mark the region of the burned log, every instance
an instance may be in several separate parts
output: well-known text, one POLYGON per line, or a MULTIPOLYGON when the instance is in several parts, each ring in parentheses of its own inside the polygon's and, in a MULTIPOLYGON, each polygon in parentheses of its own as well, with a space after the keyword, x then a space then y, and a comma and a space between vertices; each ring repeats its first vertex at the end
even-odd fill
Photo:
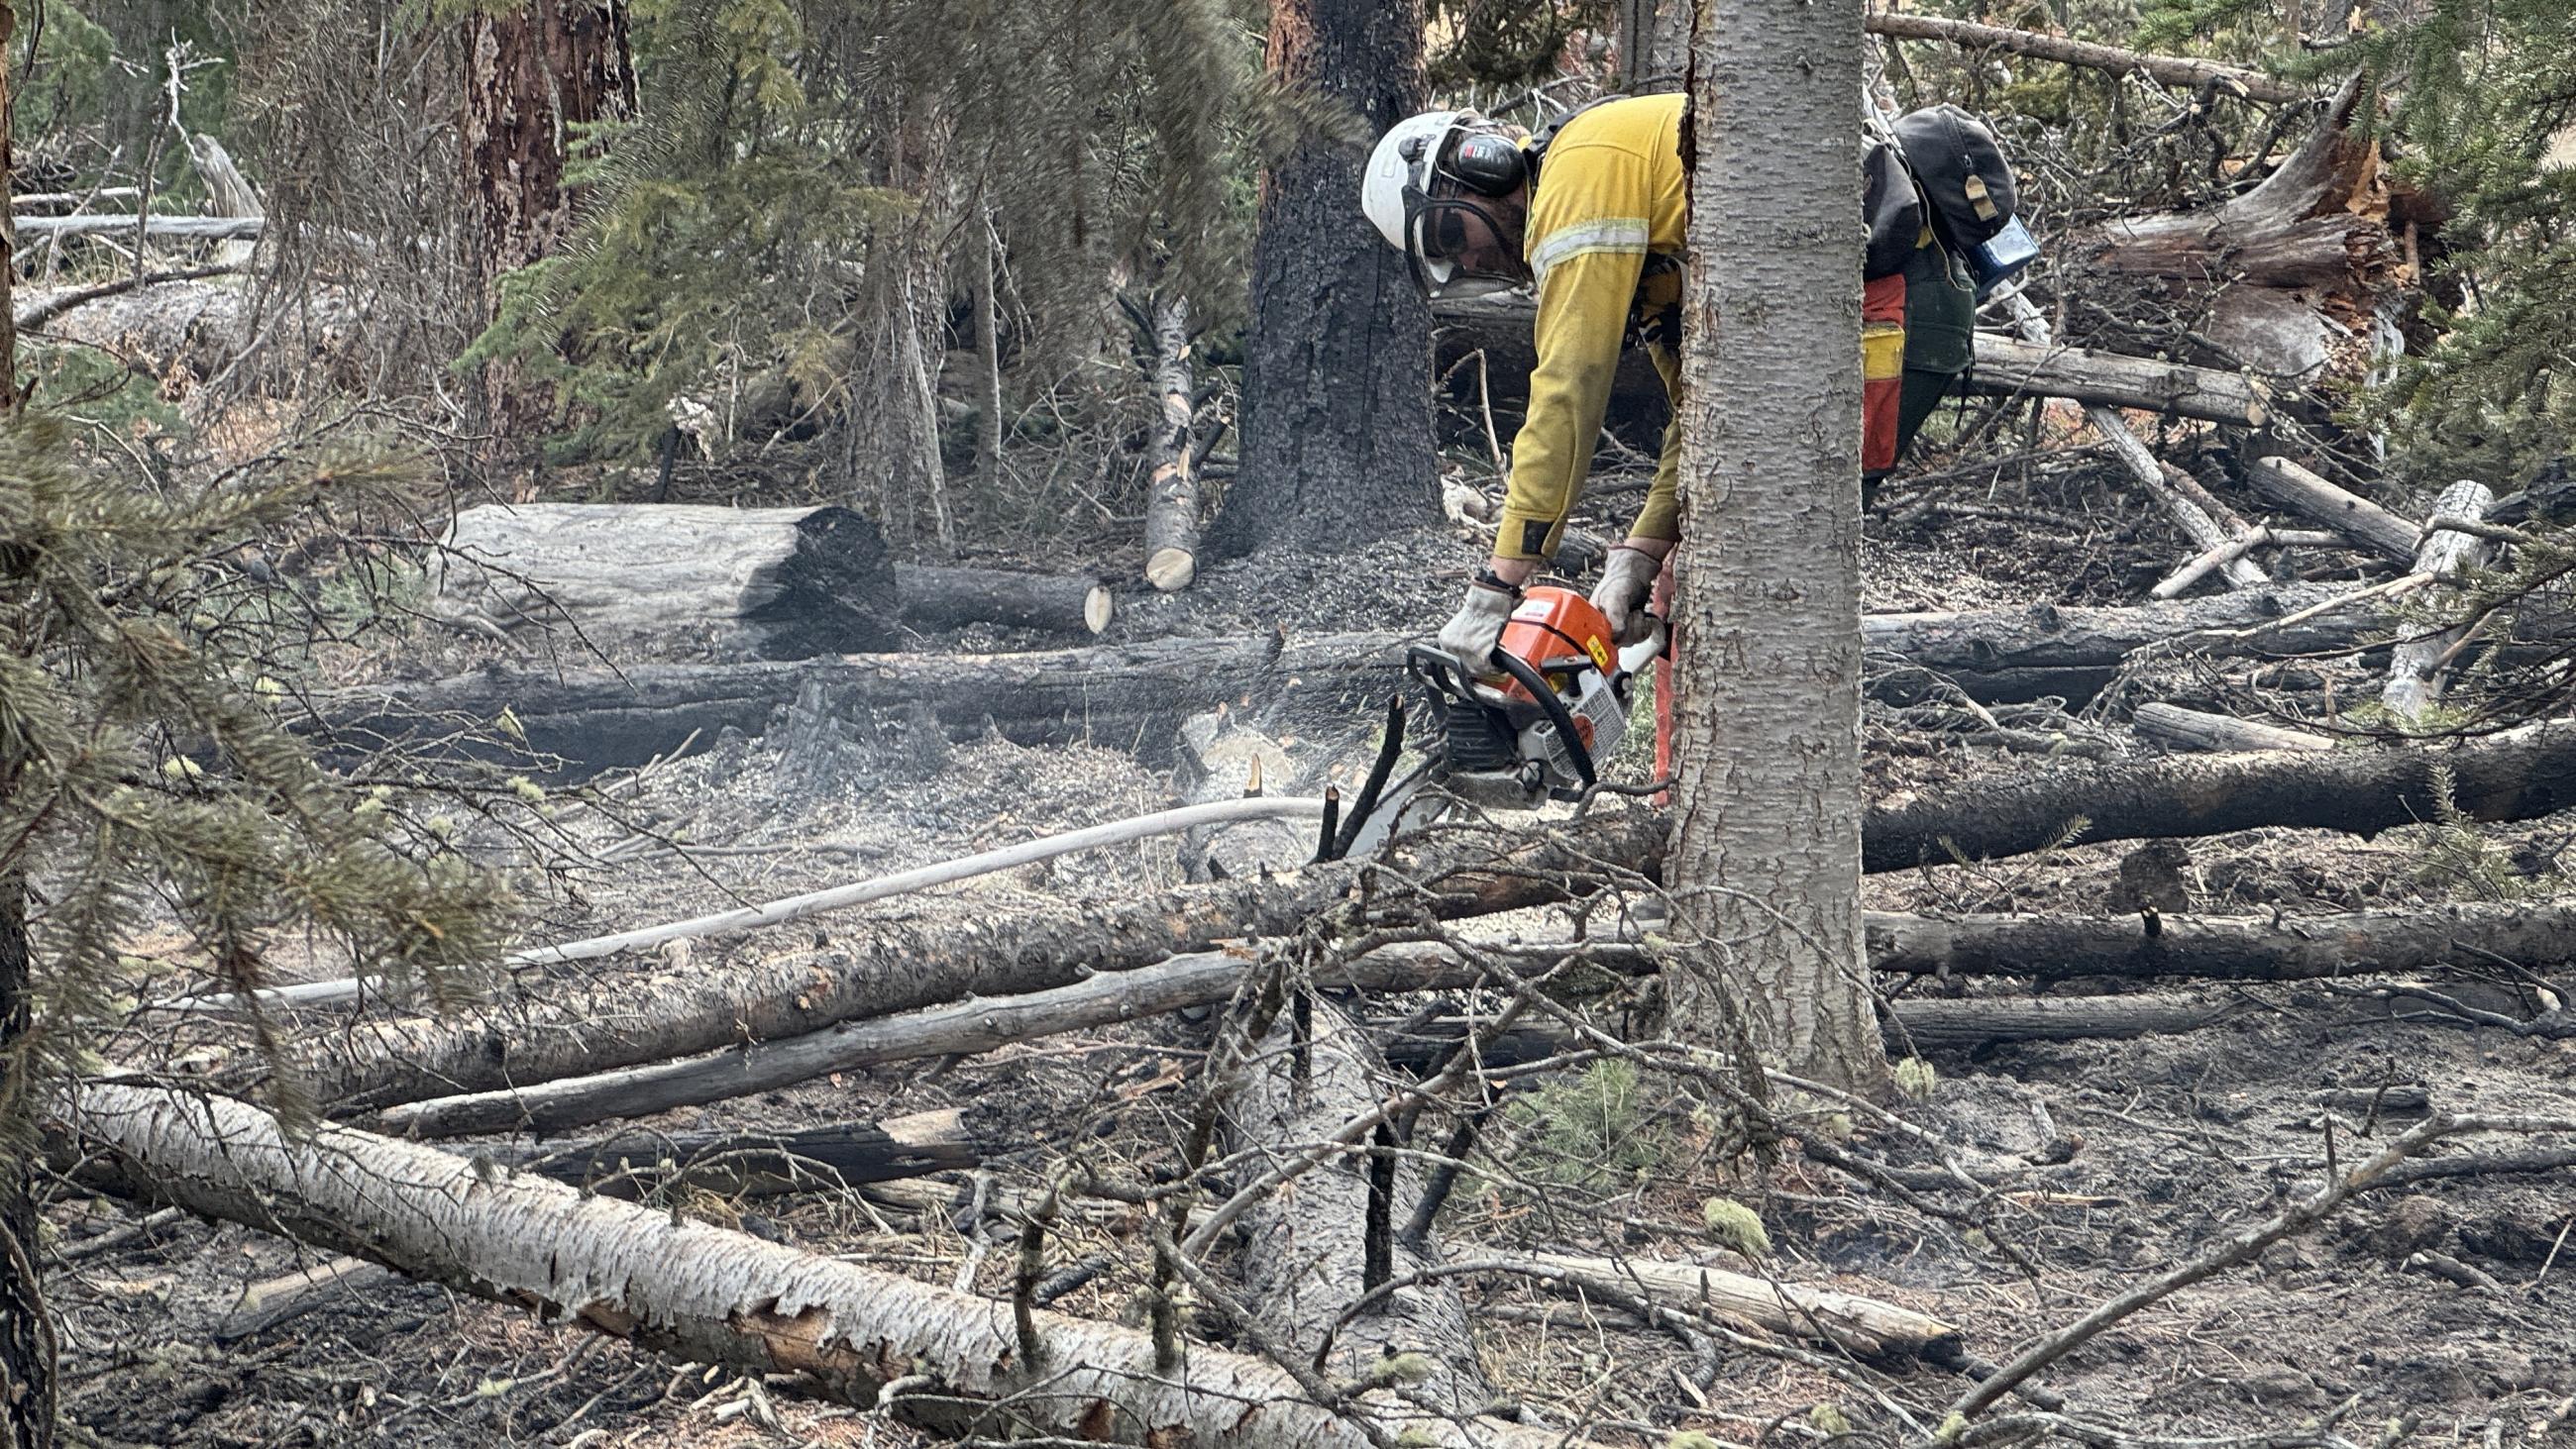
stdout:
MULTIPOLYGON (((2041 605, 1964 613, 1936 612, 1870 614, 1863 617, 1864 647, 1874 659, 1892 659, 1934 670, 1961 671, 2114 666, 2136 649, 2202 634, 2228 634, 2296 614, 2346 592, 2332 585, 2281 585, 2201 599, 2122 606, 2041 605)), ((2268 632, 2252 643, 2215 638, 2208 641, 2215 652, 2309 654, 2356 647, 2385 622, 2370 613, 2328 614, 2268 632)))
POLYGON ((2445 807, 2482 821, 2533 819, 2576 805, 2576 724, 2552 724, 2441 746, 2168 758, 2140 764, 2075 766, 2047 776, 1983 785, 1972 800, 1923 800, 1871 810, 1866 821, 1865 866, 1875 872, 1914 865, 2026 853, 2065 840, 2074 821, 2086 822, 2075 841, 2204 836, 2265 827, 2323 828, 2364 835, 2433 819, 2445 807))
POLYGON ((528 753, 561 761, 549 776, 563 782, 647 761, 695 737, 703 745, 728 728, 755 735, 810 681, 857 708, 896 715, 926 711, 953 740, 975 739, 990 729, 1024 745, 1096 740, 1164 762, 1181 720, 1222 703, 1257 700, 1264 716, 1315 724, 1354 718, 1399 677, 1405 635, 1357 634, 1278 638, 1168 639, 1070 650, 991 655, 862 655, 701 665, 656 664, 573 672, 510 664, 446 679, 314 692, 302 730, 320 736, 326 758, 351 758, 399 739, 438 754, 521 764, 528 753), (523 746, 459 736, 459 729, 488 734, 506 709, 523 746))
POLYGON ((1565 1436, 1487 1419, 1449 1422, 1374 1395, 1356 1404, 1357 1421, 1308 1401, 1293 1377, 1273 1364, 1201 1345, 1165 1363, 1148 1333, 1032 1309, 1017 1323, 1007 1306, 522 1174, 496 1177, 470 1159, 329 1125, 294 1133, 249 1104, 153 1088, 90 1083, 66 1107, 94 1184, 388 1264, 409 1275, 748 1375, 793 1374, 814 1390, 938 1433, 978 1432, 1002 1414, 1021 1430, 1063 1439, 1145 1445, 1190 1442, 1216 1449, 1367 1449, 1400 1427, 1437 1445, 1560 1446, 1565 1436))
POLYGON ((1972 916, 1949 920, 1892 913, 1865 913, 1864 932, 1872 968, 1893 973, 1941 976, 2026 976, 2045 981, 2094 976, 2140 980, 2174 978, 2277 982, 2425 971, 2504 958, 2536 967, 2576 960, 2576 905, 2485 905, 2253 918, 2163 915, 2152 934, 2139 918, 2050 915, 1972 916))
POLYGON ((525 1170, 596 1193, 627 1199, 684 1186, 733 1199, 832 1190, 978 1167, 995 1147, 967 1125, 965 1109, 947 1108, 879 1122, 857 1121, 776 1132, 726 1133, 703 1132, 663 1133, 632 1130, 590 1142, 540 1141, 511 1148, 506 1159, 525 1170))
POLYGON ((557 629, 592 645, 637 644, 669 651, 674 645, 775 661, 899 648, 898 619, 931 628, 981 621, 1097 635, 1114 610, 1109 591, 1090 579, 977 570, 894 566, 875 523, 843 507, 746 509, 711 506, 567 504, 483 505, 459 513, 429 563, 433 612, 510 631, 557 629))

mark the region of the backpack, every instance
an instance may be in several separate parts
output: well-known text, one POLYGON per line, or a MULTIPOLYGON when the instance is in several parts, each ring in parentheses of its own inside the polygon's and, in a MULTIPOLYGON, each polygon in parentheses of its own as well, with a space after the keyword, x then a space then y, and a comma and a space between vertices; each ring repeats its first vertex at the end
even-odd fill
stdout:
POLYGON ((2013 220, 2017 210, 2017 184, 2010 165, 1994 135, 1982 122, 1954 105, 1944 104, 1909 112, 1892 123, 1906 161, 1922 188, 1930 210, 1930 221, 1951 251, 1960 252, 1992 239, 2013 220))

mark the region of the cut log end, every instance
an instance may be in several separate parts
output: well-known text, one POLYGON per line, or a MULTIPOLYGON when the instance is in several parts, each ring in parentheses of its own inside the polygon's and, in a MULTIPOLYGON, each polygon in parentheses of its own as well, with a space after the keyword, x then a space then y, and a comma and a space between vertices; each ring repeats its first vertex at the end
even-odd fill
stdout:
POLYGON ((1148 560, 1145 569, 1146 578, 1159 592, 1175 592, 1189 586, 1195 579, 1196 562, 1194 554, 1184 549, 1167 547, 1156 551, 1148 560))
POLYGON ((1114 593, 1104 585, 1094 584, 1086 596, 1082 614, 1085 626, 1092 635, 1097 636, 1105 631, 1114 618, 1116 608, 1114 593))

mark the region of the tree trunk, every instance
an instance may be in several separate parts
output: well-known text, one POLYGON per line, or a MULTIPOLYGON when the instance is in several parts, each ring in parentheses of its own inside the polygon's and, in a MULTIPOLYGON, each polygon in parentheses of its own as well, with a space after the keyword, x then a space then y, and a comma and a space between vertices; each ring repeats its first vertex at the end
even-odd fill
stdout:
MULTIPOLYGON (((2388 676, 2380 700, 2394 719, 2410 725, 2431 710, 2443 691, 2439 674, 2471 627, 2465 623, 2446 628, 2419 630, 2392 646, 2388 676)), ((2483 565, 2494 547, 2491 540, 2463 530, 2426 528, 2411 573, 2438 581, 2444 594, 2455 594, 2465 575, 2483 565)), ((2473 480, 2460 480, 2441 493, 2432 506, 2427 520, 2449 517, 2478 522, 2495 500, 2491 489, 2473 480)))
POLYGON ((1353 111, 1370 139, 1355 145, 1311 135, 1263 176, 1242 394, 1240 465, 1209 543, 1229 556, 1272 545, 1338 552, 1438 518, 1438 467, 1430 423, 1428 321, 1403 257, 1378 235, 1357 207, 1361 169, 1375 137, 1425 104, 1422 0, 1272 0, 1267 69, 1274 84, 1353 111))
MULTIPOLYGON (((332 1126, 289 1136, 271 1116, 240 1102, 148 1088, 92 1084, 71 1105, 72 1126, 97 1151, 91 1172, 121 1190, 389 1264, 410 1275, 748 1375, 794 1374, 819 1392, 940 1433, 1026 1433, 1055 1439, 1233 1449, 1364 1449, 1371 1441, 1360 1425, 1308 1402, 1292 1378, 1270 1363, 1194 1344, 1176 1367, 1159 1368, 1149 1334, 1032 1309, 1023 1338, 1008 1304, 837 1261, 535 1177, 492 1172, 469 1159, 332 1126), (900 1379, 905 1393, 891 1406, 880 1395, 900 1379)), ((1560 1444, 1563 1436, 1480 1418, 1454 1425, 1405 1413, 1440 1445, 1533 1449, 1560 1444)), ((1404 1413, 1379 1399, 1360 1406, 1371 1418, 1404 1413)))
POLYGON ((2083 766, 2039 778, 1991 783, 1966 800, 1923 800, 1870 812, 1866 868, 1877 872, 1952 861, 1954 851, 1971 859, 2027 853, 2066 839, 2071 823, 2086 821, 2075 841, 2206 836, 2264 827, 2323 828, 2365 835, 2434 819, 2444 796, 2469 818, 2492 821, 2533 819, 2576 805, 2576 723, 2531 727, 2455 745, 2169 758, 2141 764, 2083 766))
MULTIPOLYGON (((464 18, 465 92, 460 125, 472 260, 481 290, 482 320, 497 316, 502 276, 561 250, 576 221, 576 196, 563 185, 572 128, 634 112, 635 95, 624 0, 522 0, 517 5, 477 6, 464 18)), ((485 400, 496 445, 493 457, 506 465, 524 456, 552 409, 545 391, 524 381, 514 363, 494 361, 484 371, 485 400)))
POLYGON ((1200 531, 1200 497, 1193 454, 1194 388, 1187 298, 1157 295, 1152 303, 1152 384, 1160 416, 1154 437, 1144 538, 1146 577, 1158 591, 1173 592, 1188 586, 1195 578, 1200 531))
POLYGON ((1740 1015, 1763 1057, 1797 1074, 1876 1094, 1887 1075, 1863 968, 1859 906, 1861 633, 1859 576, 1860 294, 1858 243, 1843 185, 1779 186, 1780 176, 1851 177, 1860 163, 1851 109, 1862 88, 1860 0, 1750 0, 1698 13, 1685 154, 1693 158, 1690 252, 1727 263, 1693 268, 1684 352, 1684 538, 1676 556, 1675 847, 1668 880, 1701 947, 1667 978, 1676 1024, 1687 1037, 1728 1046, 1727 1022, 1740 1015))
POLYGON ((586 642, 779 660, 902 648, 898 618, 922 628, 953 628, 976 622, 1097 635, 1114 615, 1114 598, 1091 578, 889 564, 877 525, 844 507, 747 509, 688 505, 539 503, 477 506, 458 513, 429 566, 433 611, 511 630, 560 630, 586 642))
MULTIPOLYGON (((39 1250, 29 1154, 12 1150, 0 1155, 0 1449, 44 1449, 54 1443, 55 1404, 54 1339, 37 1264, 39 1250)), ((30 1130, 26 1118, 34 1107, 27 1038, 31 1027, 30 951, 25 926, 24 878, 13 870, 0 872, 0 1132, 14 1138, 30 1130)), ((0 757, 0 800, 14 788, 16 761, 0 757)), ((0 40, 5 40, 8 6, 0 0, 0 40)))
POLYGON ((2031 977, 2042 983, 2087 977, 2151 980, 2170 978, 2274 982, 2427 971, 2506 958, 2538 969, 2576 959, 2576 905, 2468 905, 2416 909, 2256 918, 2164 915, 2152 936, 2139 918, 2053 915, 1971 916, 1950 920, 1890 913, 1869 913, 1867 932, 1873 969, 1914 975, 2031 977))

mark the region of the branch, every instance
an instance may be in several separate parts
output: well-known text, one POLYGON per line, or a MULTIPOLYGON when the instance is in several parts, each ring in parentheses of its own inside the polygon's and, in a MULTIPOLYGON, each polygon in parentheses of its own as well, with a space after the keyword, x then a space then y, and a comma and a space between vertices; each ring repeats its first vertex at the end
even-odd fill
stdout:
POLYGON ((1902 39, 1935 40, 1972 48, 1998 48, 2042 59, 2125 74, 2141 73, 2167 86, 2196 89, 2215 82, 2238 91, 2248 99, 2272 104, 2307 99, 2307 91, 2248 69, 2202 59, 2148 54, 2053 34, 1912 14, 1870 13, 1865 24, 1868 32, 1902 39))

